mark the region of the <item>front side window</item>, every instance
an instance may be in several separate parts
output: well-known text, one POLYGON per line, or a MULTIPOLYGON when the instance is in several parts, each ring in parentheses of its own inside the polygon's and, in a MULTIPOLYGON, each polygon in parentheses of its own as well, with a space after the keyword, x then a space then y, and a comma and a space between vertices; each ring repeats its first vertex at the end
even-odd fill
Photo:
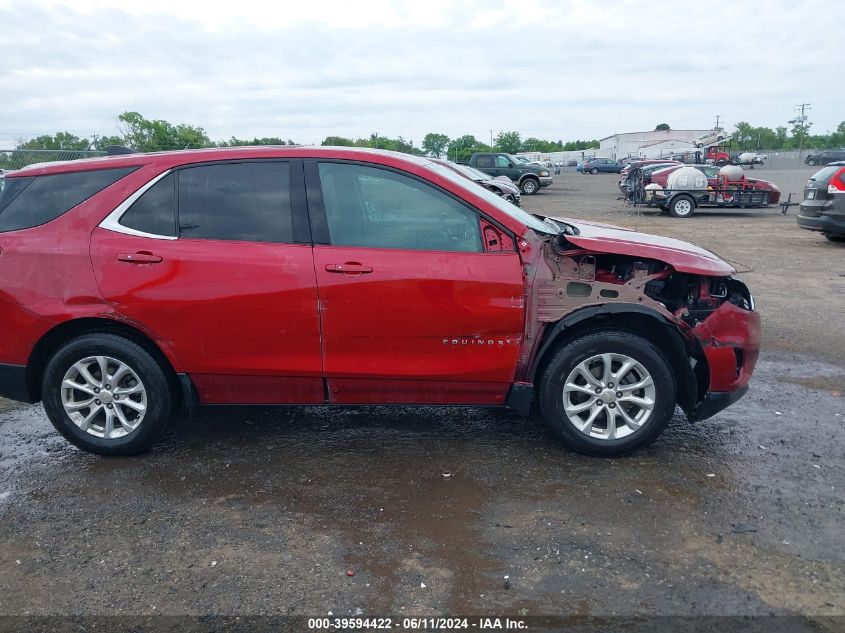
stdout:
POLYGON ((475 212, 442 191, 415 179, 387 170, 361 165, 338 163, 319 163, 319 174, 330 238, 333 245, 396 249, 464 252, 482 252, 482 247, 479 218, 475 212))
POLYGON ((281 161, 258 161, 252 162, 214 164, 181 169, 178 173, 178 236, 184 238, 284 243, 293 243, 292 212, 290 193, 290 163, 281 161))
POLYGON ((24 229, 39 226, 57 218, 136 169, 134 166, 129 168, 101 169, 88 171, 45 175, 30 177, 9 178, 0 196, 0 232, 24 229))
POLYGON ((501 168, 505 168, 510 167, 510 161, 504 156, 495 156, 495 166, 501 168))

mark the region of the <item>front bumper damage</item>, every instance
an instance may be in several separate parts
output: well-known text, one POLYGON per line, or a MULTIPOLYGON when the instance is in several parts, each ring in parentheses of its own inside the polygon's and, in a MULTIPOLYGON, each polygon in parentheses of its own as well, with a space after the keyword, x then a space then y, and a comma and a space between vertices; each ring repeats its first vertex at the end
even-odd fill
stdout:
POLYGON ((687 414, 690 420, 694 421, 707 419, 740 399, 748 391, 748 385, 759 355, 761 327, 760 317, 757 312, 743 309, 729 302, 725 302, 692 330, 700 345, 708 367, 708 387, 704 396, 687 414))

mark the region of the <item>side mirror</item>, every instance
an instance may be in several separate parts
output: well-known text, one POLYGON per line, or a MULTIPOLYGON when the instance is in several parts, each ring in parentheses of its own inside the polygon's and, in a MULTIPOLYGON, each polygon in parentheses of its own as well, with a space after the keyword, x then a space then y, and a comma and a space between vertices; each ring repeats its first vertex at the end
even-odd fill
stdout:
POLYGON ((508 162, 508 167, 510 168, 514 168, 515 166, 512 162, 508 162))

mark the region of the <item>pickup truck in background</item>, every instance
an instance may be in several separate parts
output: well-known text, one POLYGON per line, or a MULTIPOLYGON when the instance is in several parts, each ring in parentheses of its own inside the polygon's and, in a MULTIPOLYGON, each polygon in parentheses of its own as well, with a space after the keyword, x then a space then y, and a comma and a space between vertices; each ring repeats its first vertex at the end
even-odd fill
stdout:
POLYGON ((487 153, 477 152, 472 155, 468 164, 492 177, 505 176, 518 185, 522 194, 529 195, 537 193, 542 187, 546 187, 552 184, 553 180, 551 172, 548 168, 539 165, 526 163, 507 153, 487 153))

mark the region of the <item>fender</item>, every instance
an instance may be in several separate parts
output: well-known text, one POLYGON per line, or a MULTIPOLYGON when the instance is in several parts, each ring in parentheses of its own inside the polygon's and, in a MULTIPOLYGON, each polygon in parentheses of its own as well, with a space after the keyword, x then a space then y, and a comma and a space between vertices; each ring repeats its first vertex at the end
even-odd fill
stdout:
POLYGON ((608 303, 585 307, 577 310, 550 325, 545 331, 538 351, 534 356, 529 367, 528 376, 531 383, 535 385, 537 378, 536 373, 546 355, 565 330, 585 321, 603 315, 640 315, 654 320, 656 326, 670 334, 663 339, 664 343, 662 351, 669 353, 672 365, 678 372, 678 402, 685 410, 694 406, 698 400, 698 381, 689 360, 691 354, 687 345, 695 345, 694 340, 687 343, 677 325, 655 310, 646 306, 624 303, 608 303))

